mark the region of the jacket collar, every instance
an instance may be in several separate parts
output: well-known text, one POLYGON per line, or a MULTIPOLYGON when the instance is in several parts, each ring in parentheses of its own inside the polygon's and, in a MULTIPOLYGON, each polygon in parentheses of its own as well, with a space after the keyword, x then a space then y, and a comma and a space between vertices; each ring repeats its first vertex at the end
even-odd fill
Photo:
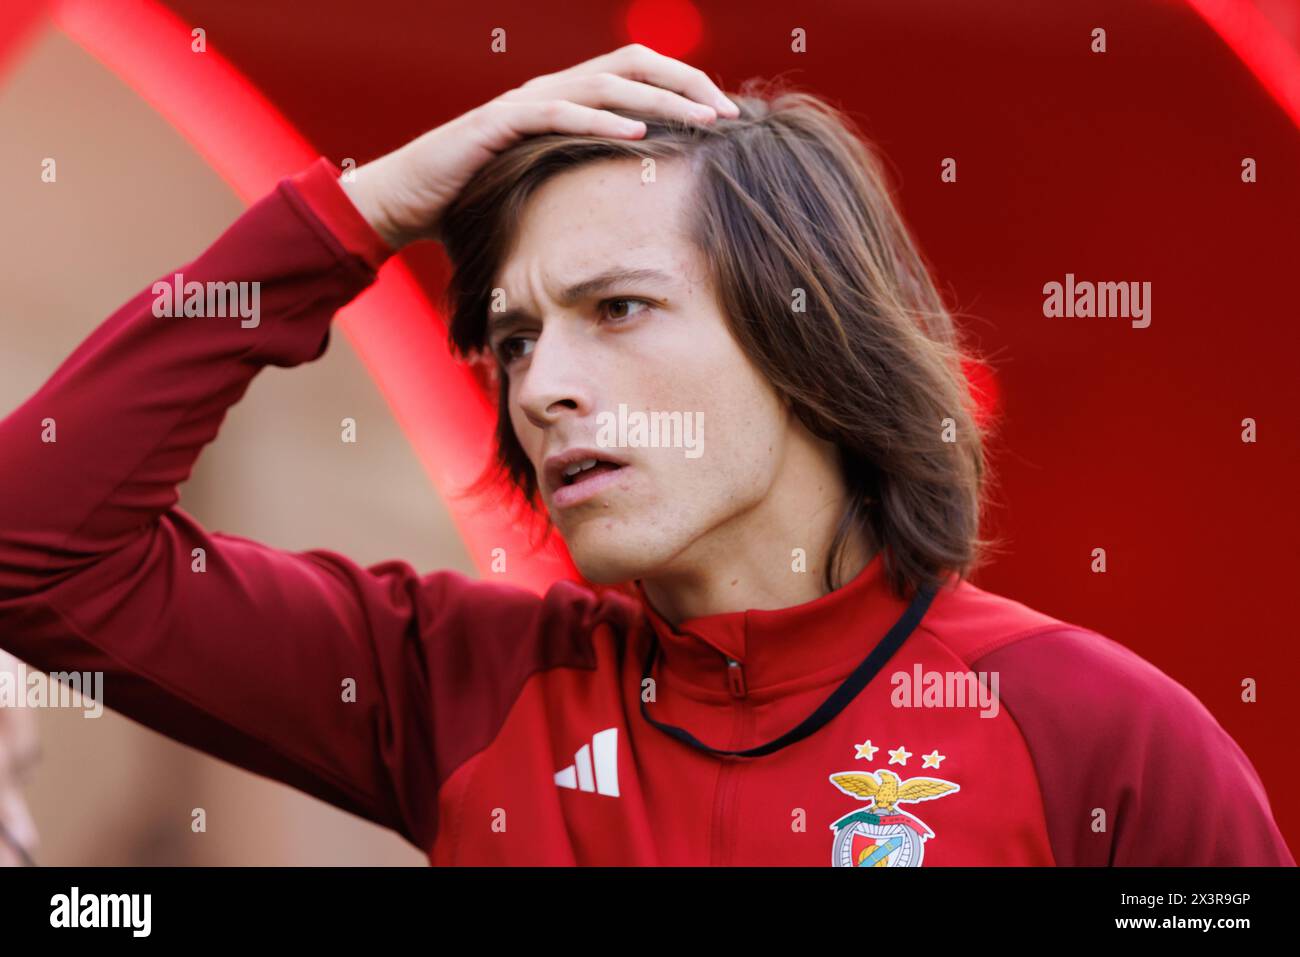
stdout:
POLYGON ((806 603, 779 609, 726 612, 691 618, 674 627, 651 606, 640 578, 634 582, 647 622, 660 640, 662 672, 671 675, 675 688, 684 684, 708 697, 719 695, 735 698, 789 691, 845 677, 869 653, 907 608, 908 602, 894 596, 888 586, 882 554, 878 553, 853 579, 836 590, 806 603))

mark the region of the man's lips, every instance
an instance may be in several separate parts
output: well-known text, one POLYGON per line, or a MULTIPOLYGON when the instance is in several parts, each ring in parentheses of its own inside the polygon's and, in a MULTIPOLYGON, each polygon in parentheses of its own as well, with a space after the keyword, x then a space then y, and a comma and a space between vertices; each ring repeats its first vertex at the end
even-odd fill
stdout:
POLYGON ((570 508, 587 501, 602 493, 613 489, 620 485, 626 484, 631 467, 626 465, 613 468, 599 468, 578 474, 572 483, 560 486, 553 491, 551 498, 552 506, 557 510, 570 508))
POLYGON ((547 458, 543 465, 544 486, 551 496, 552 503, 558 508, 568 507, 588 498, 602 489, 610 487, 610 483, 631 467, 625 460, 605 450, 582 447, 574 447, 547 458), (570 476, 565 473, 593 460, 597 463, 595 467, 580 471, 570 476))
MULTIPOLYGON (((606 463, 617 466, 628 466, 626 460, 605 450, 586 447, 573 447, 545 458, 542 468, 542 477, 545 489, 553 493, 570 484, 570 477, 565 474, 571 468, 593 460, 599 463, 606 463)), ((582 472, 572 478, 582 479, 582 472)))

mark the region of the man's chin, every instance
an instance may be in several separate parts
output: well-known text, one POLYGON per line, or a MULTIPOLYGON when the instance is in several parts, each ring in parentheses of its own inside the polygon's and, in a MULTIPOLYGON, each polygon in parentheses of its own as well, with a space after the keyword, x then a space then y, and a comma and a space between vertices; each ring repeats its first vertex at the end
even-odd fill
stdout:
POLYGON ((609 585, 624 583, 644 576, 658 564, 644 550, 628 548, 626 544, 579 542, 566 542, 570 555, 579 571, 586 580, 594 584, 609 585))

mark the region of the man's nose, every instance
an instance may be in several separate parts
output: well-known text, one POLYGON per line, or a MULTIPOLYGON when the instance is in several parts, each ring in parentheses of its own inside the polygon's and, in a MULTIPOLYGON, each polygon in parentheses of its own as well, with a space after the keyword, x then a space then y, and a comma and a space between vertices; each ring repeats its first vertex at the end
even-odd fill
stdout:
POLYGON ((566 413, 580 417, 589 414, 591 407, 591 386, 594 370, 578 336, 554 325, 544 330, 535 342, 517 393, 517 400, 529 422, 538 428, 548 428, 566 413))

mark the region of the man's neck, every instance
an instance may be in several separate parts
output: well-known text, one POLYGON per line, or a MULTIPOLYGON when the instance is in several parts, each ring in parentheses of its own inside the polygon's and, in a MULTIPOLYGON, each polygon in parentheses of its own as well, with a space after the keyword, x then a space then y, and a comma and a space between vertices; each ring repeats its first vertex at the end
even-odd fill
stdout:
MULTIPOLYGON (((695 548, 695 554, 678 562, 672 567, 640 579, 648 600, 662 617, 674 624, 706 615, 757 609, 780 609, 810 602, 825 595, 825 568, 841 509, 821 507, 806 515, 804 509, 784 510, 784 517, 791 520, 788 530, 760 515, 730 533, 711 536, 708 548, 695 548)), ((838 565, 841 586, 864 569, 875 554, 857 529, 847 536, 838 565)))

